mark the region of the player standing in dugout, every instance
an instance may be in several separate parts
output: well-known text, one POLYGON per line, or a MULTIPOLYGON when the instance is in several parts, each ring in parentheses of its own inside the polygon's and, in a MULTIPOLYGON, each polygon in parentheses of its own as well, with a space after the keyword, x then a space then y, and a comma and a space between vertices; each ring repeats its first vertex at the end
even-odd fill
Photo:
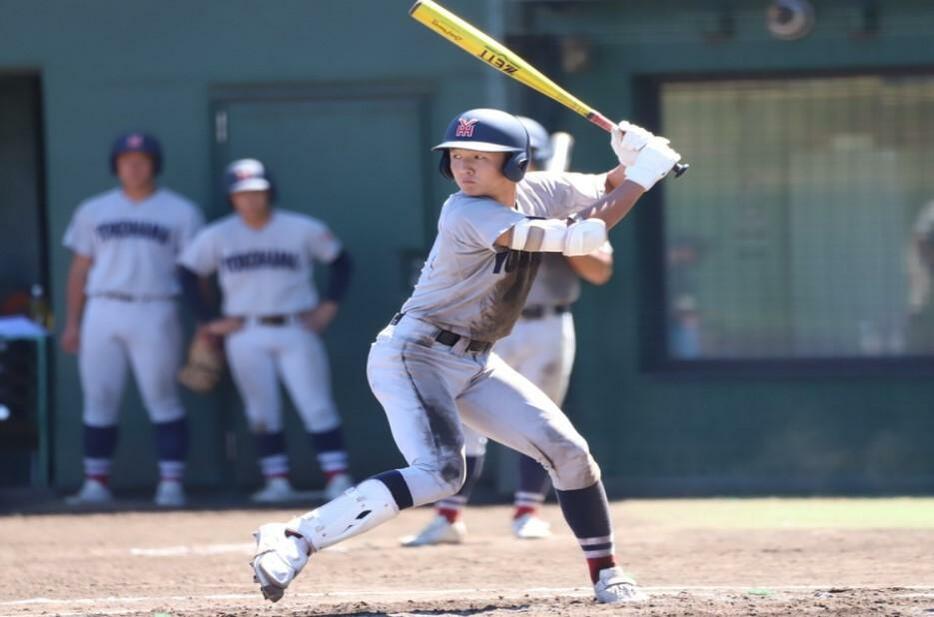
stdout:
POLYGON ((498 110, 475 108, 454 118, 437 150, 442 151, 441 173, 455 181, 460 191, 449 197, 441 210, 436 240, 411 297, 372 344, 367 369, 371 388, 385 410, 394 439, 409 466, 372 476, 321 507, 289 521, 262 525, 255 534, 257 546, 252 563, 255 579, 267 600, 278 601, 312 554, 391 520, 403 509, 437 501, 458 492, 466 477, 463 424, 540 462, 550 473, 564 517, 584 552, 598 603, 639 602, 647 597, 616 563, 609 508, 599 469, 584 439, 549 397, 490 351, 494 342, 508 335, 522 310, 543 252, 586 256, 607 242, 606 230, 618 224, 644 193, 669 173, 680 157, 665 140, 627 122, 614 129, 611 142, 621 164, 604 175, 525 173, 529 158, 529 136, 516 117, 498 110))
POLYGON ((328 359, 321 336, 336 316, 350 282, 352 267, 350 254, 321 220, 272 206, 278 194, 266 165, 255 159, 242 159, 229 164, 224 177, 227 194, 234 212, 203 229, 179 257, 179 267, 185 295, 200 325, 195 338, 222 337, 231 374, 244 403, 245 414, 254 440, 265 485, 250 497, 256 503, 284 503, 302 497, 291 487, 279 383, 281 377, 301 418, 325 479, 325 497, 331 500, 352 485, 340 416, 332 395, 328 359), (217 316, 200 292, 199 277, 207 277, 217 272, 223 298, 223 316, 217 316), (329 283, 322 298, 311 281, 315 262, 329 265, 329 283))
POLYGON ((67 229, 63 242, 73 255, 66 288, 67 316, 60 343, 66 353, 77 353, 83 398, 84 483, 78 493, 65 499, 69 505, 99 505, 112 501, 109 480, 118 437, 118 420, 128 365, 133 371, 141 396, 153 424, 160 479, 153 502, 158 506, 177 507, 186 504, 182 483, 188 446, 188 430, 185 412, 179 398, 175 375, 181 363, 181 331, 175 299, 180 291, 175 269, 175 260, 204 222, 200 210, 187 199, 155 183, 163 164, 162 147, 154 137, 137 131, 118 138, 111 148, 110 167, 121 186, 91 198, 79 205, 67 229))

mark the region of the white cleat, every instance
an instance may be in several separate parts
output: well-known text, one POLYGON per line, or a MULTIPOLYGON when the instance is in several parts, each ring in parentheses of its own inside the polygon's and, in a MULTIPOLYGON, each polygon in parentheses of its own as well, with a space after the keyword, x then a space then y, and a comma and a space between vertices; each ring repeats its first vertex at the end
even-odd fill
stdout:
POLYGON ((175 508, 180 508, 186 506, 186 496, 181 482, 173 480, 162 480, 158 484, 154 499, 154 504, 160 507, 175 508))
POLYGON ((520 539, 543 539, 551 536, 550 524, 541 518, 531 513, 526 513, 512 521, 512 530, 515 536, 520 539))
POLYGON ((286 503, 299 500, 302 496, 293 489, 288 479, 283 477, 274 477, 266 480, 265 486, 261 489, 251 495, 250 500, 255 503, 266 504, 286 503))
POLYGON ((324 490, 324 497, 326 501, 330 501, 336 498, 353 486, 353 481, 350 475, 345 473, 334 475, 329 479, 324 490))
POLYGON ((93 479, 86 479, 78 493, 65 498, 66 505, 73 506, 98 505, 109 504, 113 502, 113 497, 109 489, 105 484, 93 479))
POLYGON ((415 547, 442 544, 461 544, 464 540, 467 530, 463 521, 457 521, 450 523, 447 518, 441 515, 437 515, 418 535, 406 536, 400 539, 402 545, 408 547, 415 547))
POLYGON ((253 535, 257 543, 256 552, 250 564, 254 572, 254 582, 258 583, 264 598, 275 603, 282 598, 287 587, 308 562, 307 543, 300 538, 286 535, 286 525, 278 523, 263 524, 253 535))
POLYGON ((643 602, 647 600, 648 596, 640 590, 635 581, 631 578, 619 567, 612 567, 600 570, 599 579, 594 586, 596 600, 601 603, 614 604, 643 602))

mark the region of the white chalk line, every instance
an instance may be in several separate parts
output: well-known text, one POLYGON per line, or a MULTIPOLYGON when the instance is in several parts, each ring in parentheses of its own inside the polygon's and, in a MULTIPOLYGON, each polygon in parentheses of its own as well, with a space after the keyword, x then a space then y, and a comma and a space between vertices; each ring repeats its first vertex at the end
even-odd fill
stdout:
POLYGON ((255 543, 239 543, 237 544, 217 544, 188 546, 184 545, 150 548, 143 548, 133 547, 128 550, 131 556, 157 557, 217 555, 235 553, 250 555, 255 551, 255 543))
MULTIPOLYGON (((132 547, 128 549, 131 556, 160 558, 165 557, 205 556, 231 554, 253 555, 256 549, 256 543, 231 543, 227 544, 181 545, 158 547, 132 547)), ((327 547, 326 551, 330 553, 347 553, 350 549, 346 547, 327 547)))
MULTIPOLYGON (((319 592, 290 592, 287 597, 312 599, 378 597, 413 599, 426 599, 440 596, 464 599, 481 599, 493 596, 513 599, 526 597, 543 598, 559 595, 566 597, 585 597, 594 593, 590 587, 537 587, 525 589, 478 588, 415 590, 406 589, 358 590, 319 592)), ((746 585, 730 586, 716 585, 642 587, 648 594, 675 595, 687 592, 720 593, 734 593, 758 595, 784 593, 825 591, 834 595, 851 591, 894 590, 911 592, 894 597, 906 597, 934 598, 934 585, 895 585, 880 587, 865 587, 849 585, 746 585)), ((115 605, 129 605, 147 602, 158 603, 204 601, 251 601, 262 605, 262 597, 257 593, 237 593, 194 595, 138 596, 109 596, 93 598, 65 598, 59 599, 40 597, 0 602, 3 608, 64 605, 80 606, 115 605)), ((96 612, 120 613, 119 608, 96 612)), ((56 613, 63 616, 71 613, 56 613)))

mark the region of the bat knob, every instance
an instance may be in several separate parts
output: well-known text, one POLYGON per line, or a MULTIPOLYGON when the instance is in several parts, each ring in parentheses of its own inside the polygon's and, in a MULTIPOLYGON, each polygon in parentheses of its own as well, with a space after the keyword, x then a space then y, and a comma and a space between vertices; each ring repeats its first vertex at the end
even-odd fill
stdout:
POLYGON ((676 178, 679 177, 686 172, 689 168, 691 164, 685 163, 678 163, 673 167, 674 174, 676 178))

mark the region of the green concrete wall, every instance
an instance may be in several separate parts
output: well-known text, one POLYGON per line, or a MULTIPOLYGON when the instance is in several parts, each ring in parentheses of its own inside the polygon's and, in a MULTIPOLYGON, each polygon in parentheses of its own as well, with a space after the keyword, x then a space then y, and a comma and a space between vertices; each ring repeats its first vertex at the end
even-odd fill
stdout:
MULTIPOLYGON (((388 88, 419 100, 425 111, 425 124, 413 138, 426 150, 454 112, 490 103, 490 71, 407 18, 408 0, 285 0, 274 2, 95 1, 76 3, 0 0, 0 71, 36 70, 42 82, 53 301, 61 314, 68 254, 57 246, 76 202, 111 185, 104 161, 111 138, 121 130, 142 125, 162 137, 168 155, 164 183, 194 199, 212 216, 223 212, 215 177, 226 153, 214 140, 214 115, 223 102, 267 91, 289 96, 380 97, 372 88, 388 88)), ((757 371, 667 372, 652 364, 653 334, 659 308, 651 301, 661 275, 651 199, 611 235, 617 248, 617 275, 607 287, 587 290, 577 310, 579 354, 567 408, 592 446, 612 490, 663 494, 795 490, 928 491, 934 488, 934 459, 929 448, 934 430, 934 388, 924 367, 819 373, 799 367, 764 368, 757 371)), ((533 42, 528 50, 577 95, 614 117, 646 116, 641 78, 654 75, 856 70, 877 67, 934 65, 928 28, 934 11, 922 2, 885 2, 877 37, 850 37, 860 20, 851 2, 821 2, 818 25, 810 38, 788 45, 770 39, 762 27, 762 2, 505 2, 509 34, 583 37, 593 44, 590 70, 564 75, 546 46, 533 42), (717 28, 719 7, 727 7, 735 16, 733 37, 714 42, 706 33, 717 28)), ((360 476, 400 463, 378 405, 367 391, 363 371, 367 341, 397 307, 405 292, 370 294, 366 260, 401 260, 399 243, 375 234, 365 215, 372 202, 332 216, 340 233, 360 254, 359 276, 340 322, 328 337, 339 405, 346 411, 354 470, 360 476)), ((255 481, 248 471, 232 471, 223 430, 241 425, 238 400, 229 391, 209 399, 185 398, 192 411, 194 445, 188 479, 193 486, 218 487, 255 481)), ((75 486, 80 477, 80 398, 74 358, 55 354, 55 487, 75 486)), ((521 110, 577 135, 576 168, 603 170, 614 161, 605 136, 582 120, 507 82, 501 92, 521 110)), ((155 471, 149 429, 136 394, 130 388, 115 476, 117 486, 140 487, 154 481, 155 471)), ((402 209, 424 223, 409 245, 427 247, 437 206, 450 187, 435 173, 433 158, 425 159, 423 174, 384 187, 387 203, 398 193, 424 196, 402 209)), ((366 152, 308 151, 297 164, 310 171, 335 165, 358 169, 360 183, 368 180, 366 152)), ((483 27, 489 3, 451 0, 447 5, 483 27)), ((309 487, 320 481, 314 469, 301 468, 299 480, 309 487)))

